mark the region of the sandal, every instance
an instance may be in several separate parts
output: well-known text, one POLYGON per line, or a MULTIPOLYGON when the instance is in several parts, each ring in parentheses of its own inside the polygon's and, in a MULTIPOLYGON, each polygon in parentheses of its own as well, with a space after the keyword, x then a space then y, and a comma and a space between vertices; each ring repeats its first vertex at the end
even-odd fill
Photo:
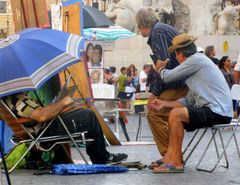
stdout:
POLYGON ((184 173, 184 167, 181 168, 177 168, 176 166, 168 164, 162 164, 161 166, 154 168, 152 172, 155 173, 184 173))
POLYGON ((154 169, 154 168, 159 166, 163 164, 165 164, 160 160, 158 160, 153 162, 147 167, 150 169, 154 169))

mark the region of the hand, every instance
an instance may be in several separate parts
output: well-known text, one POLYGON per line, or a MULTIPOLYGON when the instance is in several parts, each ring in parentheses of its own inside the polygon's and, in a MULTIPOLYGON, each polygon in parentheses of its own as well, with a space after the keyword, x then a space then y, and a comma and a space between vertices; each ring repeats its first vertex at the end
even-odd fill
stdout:
POLYGON ((158 111, 165 107, 166 103, 167 102, 159 99, 156 99, 152 101, 151 104, 148 105, 148 109, 156 111, 158 111))
POLYGON ((65 96, 61 101, 63 102, 64 106, 68 106, 74 103, 73 99, 69 96, 65 96))
POLYGON ((158 98, 158 97, 152 94, 148 97, 148 105, 154 100, 158 98))
POLYGON ((156 64, 155 65, 155 69, 158 73, 161 68, 165 68, 169 60, 170 59, 167 59, 164 61, 157 60, 156 64))

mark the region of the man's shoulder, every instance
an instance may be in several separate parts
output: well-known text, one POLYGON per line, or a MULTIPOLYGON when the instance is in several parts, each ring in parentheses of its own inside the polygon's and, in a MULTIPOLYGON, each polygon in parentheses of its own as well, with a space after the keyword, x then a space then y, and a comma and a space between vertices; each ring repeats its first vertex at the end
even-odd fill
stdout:
POLYGON ((164 23, 158 22, 154 25, 153 30, 153 34, 161 33, 165 33, 165 32, 170 30, 176 33, 177 34, 179 34, 176 28, 170 25, 164 23))

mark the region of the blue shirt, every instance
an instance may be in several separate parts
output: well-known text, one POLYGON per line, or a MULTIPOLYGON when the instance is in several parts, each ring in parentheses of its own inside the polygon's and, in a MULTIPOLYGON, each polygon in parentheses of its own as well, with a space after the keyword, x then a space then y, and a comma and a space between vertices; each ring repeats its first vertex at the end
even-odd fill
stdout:
POLYGON ((196 53, 185 60, 182 64, 171 70, 167 69, 163 69, 160 73, 161 79, 166 83, 186 78, 185 82, 189 89, 188 95, 185 99, 181 99, 180 102, 185 103, 183 104, 190 105, 196 107, 201 107, 205 106, 210 108, 213 112, 223 116, 233 117, 233 111, 232 100, 229 87, 224 77, 218 67, 205 55, 200 53, 196 53))
MULTIPOLYGON (((156 22, 152 29, 147 43, 150 47, 153 53, 153 54, 157 60, 165 61, 166 59, 170 59, 166 67, 166 69, 172 69, 179 65, 178 60, 177 62, 175 53, 170 54, 167 52, 168 46, 169 48, 172 44, 172 39, 180 33, 173 27, 167 24, 162 23, 160 22, 156 22)), ((170 89, 174 89, 178 88, 183 87, 185 86, 184 79, 183 80, 176 82, 175 82, 168 84, 162 84, 160 80, 156 80, 154 84, 153 92, 152 93, 157 96, 158 96, 165 90, 170 89)))

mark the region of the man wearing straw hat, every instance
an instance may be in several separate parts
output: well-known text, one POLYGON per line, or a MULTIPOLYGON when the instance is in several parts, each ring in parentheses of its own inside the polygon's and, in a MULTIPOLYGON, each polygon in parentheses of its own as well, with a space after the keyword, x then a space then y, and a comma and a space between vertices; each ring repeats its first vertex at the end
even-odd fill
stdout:
POLYGON ((172 53, 175 51, 177 59, 180 65, 171 70, 168 69, 158 68, 160 77, 164 83, 168 83, 186 78, 185 82, 189 89, 187 96, 176 101, 155 100, 149 105, 150 109, 157 111, 161 110, 163 108, 167 108, 171 109, 169 117, 169 126, 170 130, 169 137, 169 146, 166 154, 161 160, 163 164, 153 169, 153 173, 169 173, 184 172, 184 165, 182 159, 182 143, 184 135, 184 129, 188 131, 193 131, 199 128, 208 127, 212 126, 214 124, 225 124, 230 123, 233 115, 232 101, 231 99, 230 90, 221 72, 214 63, 212 63, 210 59, 203 54, 197 53, 197 49, 194 41, 197 39, 187 34, 182 34, 173 38, 172 42, 172 46, 168 48, 168 52, 172 53))

